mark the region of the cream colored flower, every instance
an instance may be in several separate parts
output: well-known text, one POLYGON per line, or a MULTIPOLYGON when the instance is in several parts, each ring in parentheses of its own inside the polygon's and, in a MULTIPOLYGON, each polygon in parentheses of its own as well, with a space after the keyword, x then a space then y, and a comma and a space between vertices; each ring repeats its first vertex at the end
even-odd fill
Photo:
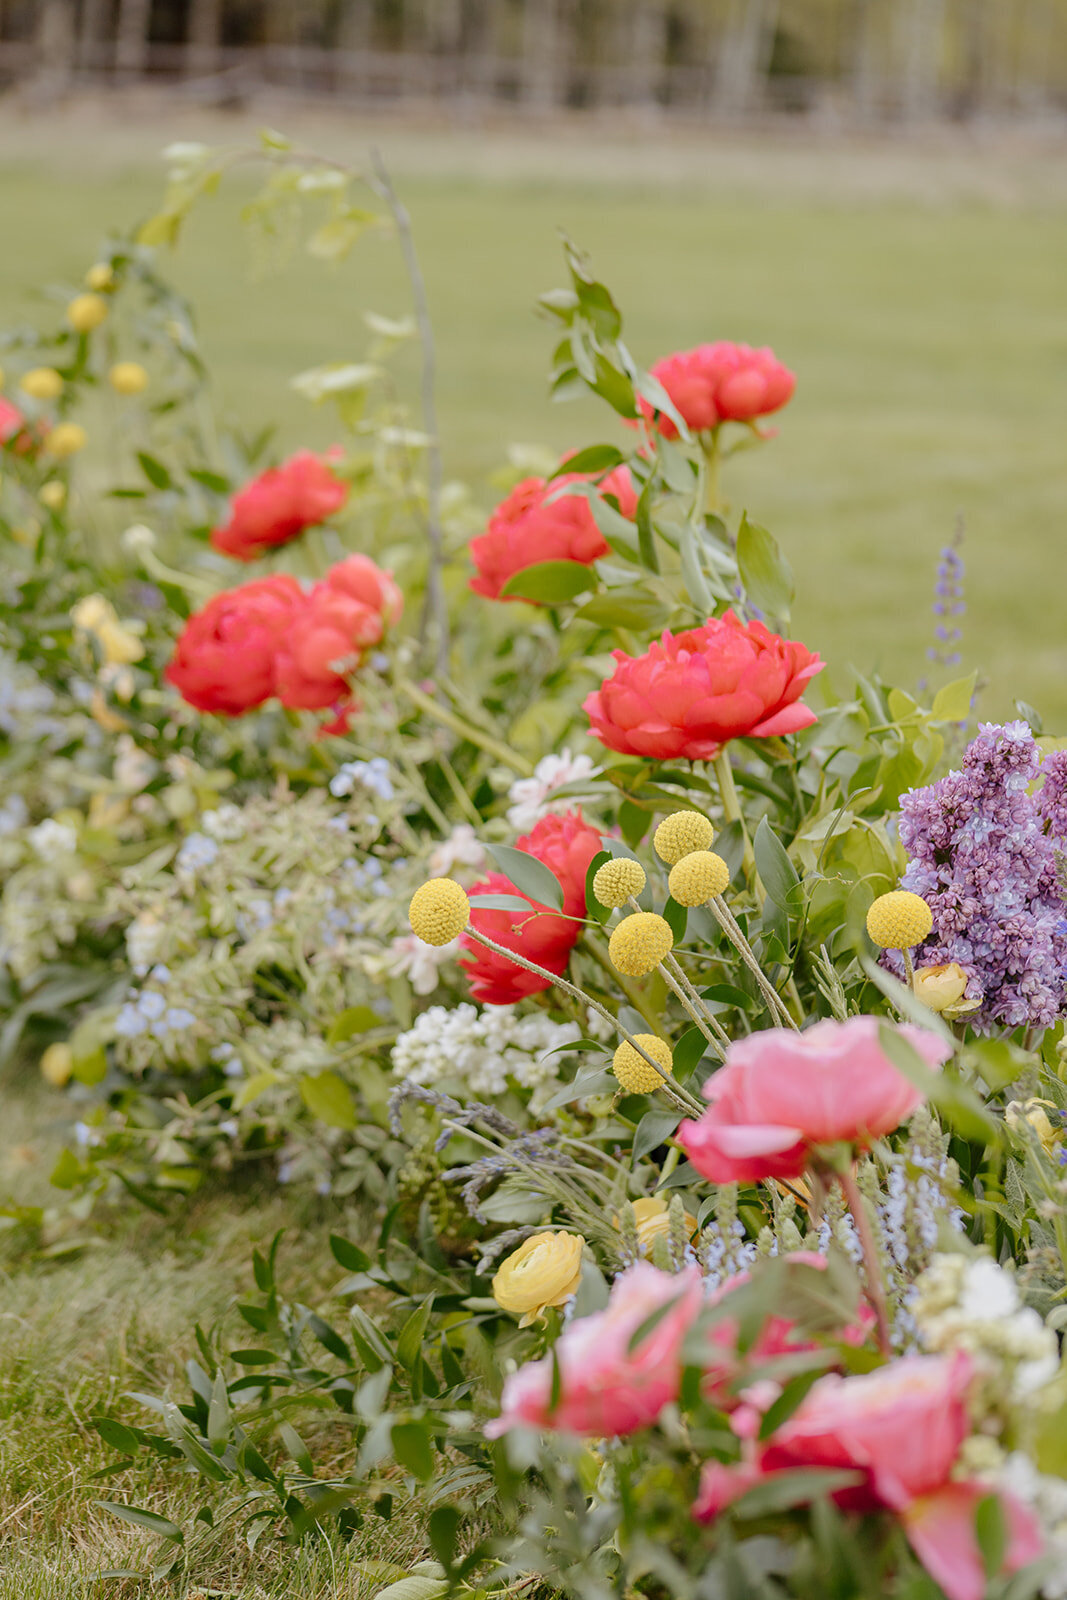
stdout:
MULTIPOLYGON (((651 1196, 640 1198, 632 1202, 639 1243, 647 1254, 651 1255, 656 1239, 668 1237, 670 1229, 669 1204, 662 1197, 651 1196)), ((697 1219, 686 1211, 684 1219, 687 1234, 691 1239, 697 1231, 697 1219)))
POLYGON ((492 1294, 503 1310, 519 1315, 519 1326, 526 1326, 543 1315, 548 1307, 561 1305, 576 1293, 581 1275, 581 1262, 585 1241, 581 1235, 559 1231, 541 1233, 530 1237, 501 1264, 492 1281, 492 1294))
POLYGON ((964 1001, 964 994, 969 980, 967 974, 957 962, 923 967, 916 969, 913 986, 915 995, 922 1003, 934 1012, 952 1017, 976 1007, 980 1002, 969 1003, 964 1001))

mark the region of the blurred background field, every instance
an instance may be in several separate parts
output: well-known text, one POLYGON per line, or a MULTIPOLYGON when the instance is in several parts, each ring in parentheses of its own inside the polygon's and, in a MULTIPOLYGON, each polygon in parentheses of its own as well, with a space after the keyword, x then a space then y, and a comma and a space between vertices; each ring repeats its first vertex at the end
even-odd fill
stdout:
MULTIPOLYGON (((438 337, 446 467, 492 505, 491 474, 514 444, 568 447, 621 432, 595 404, 551 406, 544 383, 552 331, 532 311, 537 294, 563 281, 558 228, 584 246, 623 307, 631 349, 646 365, 673 349, 723 337, 770 344, 798 374, 798 390, 773 443, 730 466, 731 502, 774 529, 797 569, 796 632, 831 660, 904 675, 932 633, 931 594, 938 554, 961 516, 967 569, 964 662, 990 680, 981 706, 988 715, 1009 713, 1017 696, 1037 707, 1052 732, 1067 729, 1067 657, 1059 598, 1067 517, 1063 430, 1067 409, 1067 187, 1056 141, 937 134, 862 141, 667 131, 653 123, 613 134, 571 120, 549 130, 426 126, 270 111, 307 143, 351 159, 377 140, 411 207, 438 337)), ((329 423, 288 388, 292 375, 320 361, 357 358, 364 347, 361 306, 402 315, 407 303, 390 241, 371 236, 336 270, 298 255, 263 272, 225 201, 206 202, 169 268, 195 302, 220 405, 249 427, 279 421, 279 447, 328 441, 329 423)), ((151 213, 162 187, 158 149, 175 136, 252 142, 257 121, 171 109, 156 118, 143 100, 122 120, 84 110, 0 123, 0 206, 18 243, 0 261, 2 320, 40 315, 48 284, 77 283, 106 231, 151 213)))

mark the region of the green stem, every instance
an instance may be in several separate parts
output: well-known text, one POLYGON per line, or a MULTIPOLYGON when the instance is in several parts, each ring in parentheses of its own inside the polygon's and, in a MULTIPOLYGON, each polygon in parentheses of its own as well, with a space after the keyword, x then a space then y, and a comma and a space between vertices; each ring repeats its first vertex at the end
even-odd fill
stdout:
POLYGON ((798 1032, 798 1025, 762 969, 744 934, 722 896, 717 896, 709 903, 713 912, 730 941, 738 951, 744 963, 754 977, 772 1018, 798 1032))
POLYGON ((393 684, 422 712, 448 728, 462 738, 480 748, 521 776, 528 777, 534 773, 533 765, 509 749, 491 735, 475 727, 462 718, 449 707, 436 701, 406 679, 396 678, 393 684))
POLYGON ((762 886, 756 881, 755 858, 736 788, 729 758, 727 746, 724 745, 712 762, 718 784, 724 813, 727 821, 736 821, 740 824, 743 842, 743 868, 747 881, 755 884, 762 903, 762 886))
POLYGON ((676 1104, 691 1115, 701 1116, 705 1108, 681 1086, 673 1082, 670 1076, 637 1042, 614 1016, 599 1002, 559 975, 551 972, 490 939, 468 924, 466 931, 467 936, 502 957, 543 978, 594 1010, 616 1030, 619 1034, 663 1080, 661 1087, 676 1104))
POLYGON ((880 1262, 868 1212, 856 1181, 854 1167, 850 1165, 837 1173, 839 1183, 855 1224, 863 1255, 867 1281, 867 1289, 877 1320, 878 1341, 882 1354, 888 1357, 892 1354, 888 1315, 880 1262))
POLYGON ((717 426, 711 430, 709 439, 704 446, 705 464, 705 486, 704 509, 707 514, 720 515, 724 508, 721 495, 721 474, 720 428, 717 426))

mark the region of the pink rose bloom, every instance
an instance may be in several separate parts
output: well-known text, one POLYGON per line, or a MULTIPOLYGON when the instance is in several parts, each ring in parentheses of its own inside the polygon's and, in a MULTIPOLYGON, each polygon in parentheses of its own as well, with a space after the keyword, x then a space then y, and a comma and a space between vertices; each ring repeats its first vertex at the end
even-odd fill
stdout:
MULTIPOLYGON (((795 389, 796 377, 767 347, 756 349, 744 344, 723 341, 671 355, 652 366, 651 374, 658 379, 692 433, 705 432, 728 420, 747 422, 781 409, 790 399, 795 389)), ((669 417, 661 414, 653 425, 667 438, 676 438, 679 430, 669 417)), ((655 409, 645 400, 640 401, 641 410, 652 421, 655 409)))
POLYGON ((700 1269, 692 1265, 676 1276, 661 1271, 645 1260, 624 1271, 613 1284, 606 1310, 571 1322, 557 1341, 554 1350, 560 1373, 559 1402, 552 1408, 553 1356, 527 1364, 504 1381, 500 1416, 486 1426, 486 1435, 492 1439, 519 1425, 570 1432, 596 1437, 622 1436, 654 1422, 665 1406, 677 1399, 681 1381, 681 1350, 685 1335, 700 1311, 703 1295, 700 1269), (632 1352, 629 1341, 644 1321, 666 1303, 671 1306, 632 1352))
POLYGON ((0 395, 0 445, 6 444, 11 440, 17 438, 24 425, 24 417, 18 407, 4 397, 0 395))
MULTIPOLYGON (((731 1411, 745 1402, 737 1391, 736 1380, 744 1371, 768 1364, 782 1357, 824 1348, 823 1343, 798 1334, 795 1322, 788 1316, 772 1313, 765 1320, 751 1346, 743 1353, 738 1350, 739 1323, 737 1318, 727 1316, 714 1323, 709 1330, 709 1350, 704 1362, 704 1391, 710 1401, 721 1409, 731 1411)), ((875 1322, 873 1310, 865 1302, 858 1308, 856 1321, 839 1332, 837 1338, 851 1345, 862 1346, 875 1322)), ((750 1280, 750 1273, 743 1271, 724 1280, 709 1299, 713 1307, 750 1280)), ((787 1263, 827 1270, 827 1257, 815 1252, 797 1250, 786 1257, 787 1263)), ((771 1401, 777 1397, 777 1385, 771 1385, 775 1392, 770 1397, 771 1401)))
MULTIPOLYGON (((730 1045, 723 1067, 703 1087, 710 1108, 698 1119, 683 1122, 676 1137, 703 1177, 714 1183, 798 1177, 805 1169, 813 1147, 843 1142, 862 1148, 895 1128, 922 1103, 924 1096, 892 1063, 879 1045, 879 1029, 888 1024, 875 1016, 861 1016, 842 1022, 826 1019, 799 1034, 776 1029, 759 1032, 730 1045)), ((951 1053, 948 1045, 928 1030, 906 1025, 897 1030, 931 1069, 939 1068, 951 1053)))
MULTIPOLYGON (((841 1506, 860 1511, 890 1510, 898 1514, 919 1559, 952 1600, 984 1600, 986 1581, 974 1526, 974 1507, 991 1490, 976 1482, 955 1482, 949 1477, 969 1428, 966 1399, 975 1368, 968 1354, 959 1351, 953 1356, 914 1356, 896 1360, 867 1375, 847 1377, 829 1375, 817 1381, 796 1412, 751 1459, 729 1466, 716 1461, 707 1465, 693 1513, 698 1520, 709 1521, 758 1482, 777 1473, 816 1468, 853 1470, 863 1475, 863 1482, 834 1496, 841 1506)), ((1036 1519, 1009 1495, 1001 1494, 1009 1534, 1001 1574, 1011 1574, 1040 1555, 1042 1542, 1036 1519)))
POLYGON ((325 521, 344 505, 349 493, 349 485, 333 473, 325 460, 309 451, 301 451, 280 466, 263 472, 232 498, 229 521, 211 533, 211 544, 216 550, 242 561, 252 561, 267 550, 288 543, 308 528, 325 521))
POLYGON ((615 673, 583 702, 594 733, 608 748, 623 753, 659 759, 712 760, 732 738, 781 736, 799 731, 815 723, 817 715, 799 699, 824 664, 802 644, 785 640, 756 620, 743 624, 730 609, 722 617, 677 635, 667 632, 640 657, 614 651, 615 673))
POLYGON ((356 670, 364 653, 381 641, 386 630, 402 613, 402 597, 391 575, 362 554, 353 554, 334 566, 311 591, 302 612, 283 641, 276 665, 277 695, 285 707, 305 709, 322 709, 342 702, 349 693, 348 677, 356 670))
MULTIPOLYGON (((589 475, 565 474, 548 482, 535 476, 521 481, 491 515, 486 532, 470 542, 470 552, 478 575, 469 581, 472 591, 496 600, 511 577, 528 567, 551 561, 572 561, 590 565, 609 553, 609 545, 598 528, 589 503, 583 496, 560 493, 567 485, 590 482, 589 475)), ((629 470, 620 466, 601 480, 597 491, 600 496, 611 495, 617 500, 621 514, 632 520, 636 514, 637 496, 629 470)))

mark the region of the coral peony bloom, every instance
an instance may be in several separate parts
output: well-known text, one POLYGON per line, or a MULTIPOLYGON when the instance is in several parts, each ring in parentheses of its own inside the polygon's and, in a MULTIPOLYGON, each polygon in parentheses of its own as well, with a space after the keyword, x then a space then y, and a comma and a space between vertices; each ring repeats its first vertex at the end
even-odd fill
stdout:
MULTIPOLYGON (((470 921, 475 930, 556 974, 562 974, 583 927, 579 919, 585 916, 585 881, 589 863, 602 848, 601 835, 583 820, 580 811, 544 816, 529 834, 516 840, 516 847, 536 857, 554 873, 564 889, 562 914, 532 902, 529 918, 512 911, 473 908, 470 921)), ((549 981, 486 948, 465 934, 460 939, 469 954, 461 961, 468 974, 472 997, 485 1004, 507 1005, 552 986, 549 981)), ((504 873, 494 872, 470 888, 470 895, 519 893, 504 873)))
MULTIPOLYGON (((567 560, 590 565, 609 553, 609 546, 598 528, 588 501, 579 495, 561 493, 569 485, 592 481, 587 474, 565 474, 548 482, 535 476, 521 481, 491 515, 486 532, 470 542, 470 553, 478 574, 469 581, 472 591, 495 599, 515 573, 542 562, 567 560)), ((598 494, 615 496, 622 514, 632 520, 636 513, 637 498, 630 472, 624 467, 618 467, 599 483, 598 494)))
POLYGON ((684 1337, 698 1314, 703 1300, 701 1271, 694 1265, 675 1275, 663 1272, 646 1262, 639 1262, 615 1279, 606 1310, 571 1322, 556 1342, 553 1354, 526 1365, 506 1379, 501 1400, 501 1415, 486 1427, 488 1437, 498 1437, 517 1425, 559 1430, 597 1437, 624 1435, 654 1422, 665 1406, 678 1398, 682 1372, 681 1353, 684 1337), (632 1351, 629 1347, 634 1334, 649 1317, 666 1304, 669 1308, 632 1351), (552 1405, 553 1372, 555 1362, 559 1370, 558 1404, 552 1405))
POLYGON ((305 607, 282 644, 276 667, 276 693, 286 707, 302 709, 323 709, 343 701, 349 692, 348 678, 358 666, 364 653, 381 641, 388 626, 398 620, 402 610, 402 597, 391 575, 362 554, 355 554, 335 565, 307 596, 305 607))
MULTIPOLYGON (((795 388, 796 376, 777 359, 772 350, 724 341, 673 354, 652 366, 651 370, 692 432, 705 432, 728 420, 747 422, 779 410, 790 400, 795 388)), ((677 438, 678 428, 666 414, 655 418, 654 408, 643 398, 639 403, 644 414, 666 438, 677 438)))
POLYGON ((281 642, 302 613, 307 598, 294 578, 278 574, 218 594, 187 620, 164 675, 188 703, 201 710, 237 717, 265 702, 275 691, 275 660, 281 642))
POLYGON ((615 650, 615 673, 583 702, 594 733, 610 750, 659 759, 713 760, 728 740, 740 737, 768 737, 794 733, 816 722, 815 713, 799 701, 808 683, 825 665, 802 644, 786 641, 755 620, 744 625, 730 609, 722 617, 675 636, 668 631, 639 658, 615 650))
MULTIPOLYGON (((676 1137, 702 1175, 714 1183, 797 1177, 803 1172, 813 1147, 845 1141, 863 1148, 899 1125, 923 1101, 923 1095, 891 1062, 879 1044, 879 1028, 888 1025, 877 1017, 861 1016, 842 1022, 826 1019, 799 1034, 773 1029, 754 1034, 729 1046, 724 1065, 703 1087, 710 1108, 697 1120, 683 1122, 676 1137)), ((897 1030, 931 1069, 941 1066, 951 1052, 938 1036, 907 1024, 897 1030)))
POLYGON ((345 504, 350 486, 335 475, 323 458, 303 450, 278 467, 263 472, 232 498, 229 521, 211 533, 211 543, 216 550, 242 561, 252 561, 267 550, 290 542, 306 529, 325 521, 345 504))

